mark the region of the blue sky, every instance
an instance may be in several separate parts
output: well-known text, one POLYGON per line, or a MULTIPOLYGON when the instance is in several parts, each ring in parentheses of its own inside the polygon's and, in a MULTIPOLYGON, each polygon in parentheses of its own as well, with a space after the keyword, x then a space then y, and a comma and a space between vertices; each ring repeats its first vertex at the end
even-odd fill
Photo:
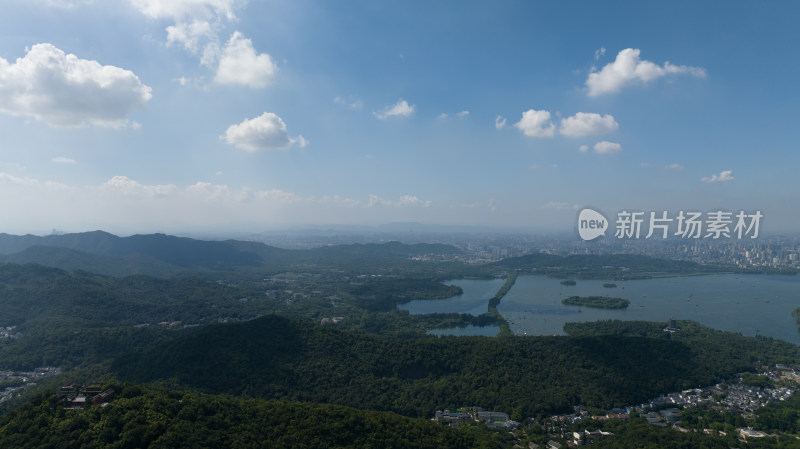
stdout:
POLYGON ((377 224, 402 221, 551 230, 572 230, 579 207, 591 206, 604 211, 762 210, 762 231, 794 231, 800 218, 797 141, 800 28, 795 23, 800 7, 794 2, 687 2, 451 2, 172 0, 9 0, 0 19, 0 179, 0 231, 15 233, 104 229, 118 233, 201 230, 253 231, 310 224, 377 224))

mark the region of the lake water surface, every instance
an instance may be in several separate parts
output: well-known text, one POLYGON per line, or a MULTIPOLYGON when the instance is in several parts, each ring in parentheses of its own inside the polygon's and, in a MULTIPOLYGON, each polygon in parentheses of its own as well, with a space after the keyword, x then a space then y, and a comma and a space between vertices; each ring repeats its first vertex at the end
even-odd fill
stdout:
MULTIPOLYGON (((613 319, 667 322, 670 318, 692 320, 716 329, 738 332, 747 336, 762 335, 800 344, 800 333, 791 311, 800 305, 800 276, 726 274, 726 275, 692 276, 626 281, 578 280, 575 286, 560 285, 560 280, 536 276, 520 276, 498 306, 498 310, 507 319, 514 333, 533 335, 563 335, 563 325, 568 322, 581 322, 613 319), (609 310, 562 305, 561 300, 572 295, 583 296, 610 296, 628 299, 631 303, 627 309, 609 310), (604 288, 603 283, 614 282, 618 288, 604 288)), ((486 312, 489 300, 500 287, 504 281, 459 280, 451 282, 465 290, 463 295, 444 300, 414 301, 400 306, 412 313, 450 312, 478 314, 486 312)), ((466 330, 462 329, 457 334, 464 335, 466 330)))

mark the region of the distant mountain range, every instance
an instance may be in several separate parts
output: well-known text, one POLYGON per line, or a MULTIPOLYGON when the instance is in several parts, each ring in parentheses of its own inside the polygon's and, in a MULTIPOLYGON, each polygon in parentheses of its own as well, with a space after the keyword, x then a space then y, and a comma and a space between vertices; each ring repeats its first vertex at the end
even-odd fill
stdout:
POLYGON ((70 270, 84 270, 107 275, 119 276, 141 274, 163 277, 168 277, 191 271, 230 271, 249 268, 290 267, 297 264, 313 265, 340 264, 372 265, 403 260, 418 254, 456 254, 461 252, 457 247, 438 244, 421 244, 407 245, 396 242, 381 244, 361 244, 343 245, 302 250, 289 250, 277 248, 258 242, 232 240, 218 241, 206 241, 159 234, 135 235, 128 237, 119 237, 103 231, 44 236, 0 234, 0 262, 23 264, 33 263, 70 270))

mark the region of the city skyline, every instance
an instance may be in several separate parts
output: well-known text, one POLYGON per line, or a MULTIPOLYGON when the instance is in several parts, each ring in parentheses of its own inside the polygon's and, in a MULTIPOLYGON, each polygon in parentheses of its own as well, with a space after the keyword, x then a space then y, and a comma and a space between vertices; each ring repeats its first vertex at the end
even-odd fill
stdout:
POLYGON ((611 217, 619 211, 761 211, 763 233, 796 231, 800 208, 795 206, 798 129, 792 105, 798 102, 798 31, 791 20, 798 11, 796 3, 718 5, 710 2, 575 4, 571 9, 558 2, 352 2, 335 5, 316 1, 164 0, 11 0, 0 22, 0 131, 5 138, 0 155, 1 233, 105 230, 117 233, 203 231, 249 232, 305 225, 376 225, 399 222, 570 232, 580 209, 593 206, 611 217))

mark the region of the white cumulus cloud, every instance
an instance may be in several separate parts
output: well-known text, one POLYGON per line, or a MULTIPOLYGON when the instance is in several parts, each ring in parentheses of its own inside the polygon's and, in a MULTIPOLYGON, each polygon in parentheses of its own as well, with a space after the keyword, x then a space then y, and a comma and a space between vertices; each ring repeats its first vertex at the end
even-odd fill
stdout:
POLYGON ((667 165, 665 168, 672 170, 683 170, 684 168, 684 166, 680 164, 674 163, 667 165))
POLYGON ((562 119, 559 130, 560 134, 571 137, 575 137, 604 134, 615 131, 620 127, 611 114, 602 115, 595 113, 589 113, 579 112, 573 116, 562 119))
POLYGON ((507 119, 503 117, 498 115, 495 120, 495 128, 499 130, 499 129, 503 129, 506 125, 507 121, 507 119))
POLYGON ((295 143, 302 147, 307 146, 307 142, 300 134, 296 137, 290 137, 285 123, 277 114, 266 112, 261 115, 252 119, 245 119, 241 123, 232 125, 227 129, 224 135, 219 137, 227 143, 249 152, 253 152, 269 150, 285 150, 291 148, 295 143))
POLYGON ((710 183, 714 183, 730 181, 734 179, 732 175, 732 170, 724 170, 718 174, 714 174, 710 177, 705 177, 701 178, 701 182, 710 183))
POLYGON ((523 112, 521 120, 513 125, 521 130, 526 136, 533 137, 552 137, 554 134, 555 126, 550 120, 551 115, 549 111, 529 109, 528 111, 523 112))
POLYGON ((117 128, 137 125, 127 119, 128 114, 137 108, 144 106, 152 97, 151 88, 143 84, 133 72, 115 66, 103 65, 96 61, 81 59, 72 54, 68 54, 48 43, 39 43, 30 48, 25 56, 11 63, 0 57, 0 112, 16 116, 32 117, 53 127, 79 127, 88 125, 105 126, 117 128))
POLYGON ((166 27, 167 45, 181 45, 192 54, 199 55, 201 64, 215 71, 214 81, 221 84, 238 84, 259 88, 267 86, 278 69, 270 54, 256 52, 251 40, 244 37, 241 32, 235 31, 224 45, 221 42, 220 34, 225 27, 225 22, 234 22, 237 18, 235 12, 246 4, 247 0, 130 0, 134 7, 146 16, 154 20, 165 20, 172 23, 166 27))
POLYGON ((594 145, 594 149, 596 153, 603 154, 613 154, 621 151, 622 147, 619 143, 617 143, 606 141, 600 141, 594 145))
POLYGON ((185 48, 193 53, 197 53, 201 46, 217 45, 217 34, 223 19, 232 20, 236 18, 234 11, 246 2, 238 0, 131 0, 132 5, 148 18, 155 20, 168 20, 174 23, 166 28, 167 34, 167 44, 182 44, 185 48))
POLYGON ((414 113, 415 109, 415 105, 411 105, 405 100, 400 99, 395 104, 385 107, 383 111, 379 112, 372 112, 378 119, 385 120, 390 117, 409 117, 414 113))
POLYGON ((193 53, 197 53, 200 49, 202 42, 208 39, 215 39, 216 33, 211 23, 204 21, 194 21, 186 23, 182 22, 166 28, 167 34, 167 45, 178 43, 182 44, 187 50, 193 53))
POLYGON ((52 161, 52 162, 60 164, 75 164, 76 162, 75 160, 70 158, 64 157, 56 157, 50 160, 52 161))
POLYGON ((258 88, 267 86, 278 69, 269 55, 265 53, 257 54, 251 40, 246 38, 238 31, 233 33, 222 51, 214 81, 221 84, 240 84, 258 88))
POLYGON ((579 151, 582 152, 587 152, 589 148, 587 145, 582 145, 579 147, 579 151))
POLYGON ((596 96, 620 91, 625 86, 636 83, 645 84, 656 79, 673 74, 687 74, 702 78, 706 77, 706 72, 704 68, 681 65, 674 65, 666 61, 662 66, 646 60, 640 59, 640 49, 628 48, 618 53, 614 62, 608 64, 598 71, 592 71, 586 81, 589 96, 596 96))

